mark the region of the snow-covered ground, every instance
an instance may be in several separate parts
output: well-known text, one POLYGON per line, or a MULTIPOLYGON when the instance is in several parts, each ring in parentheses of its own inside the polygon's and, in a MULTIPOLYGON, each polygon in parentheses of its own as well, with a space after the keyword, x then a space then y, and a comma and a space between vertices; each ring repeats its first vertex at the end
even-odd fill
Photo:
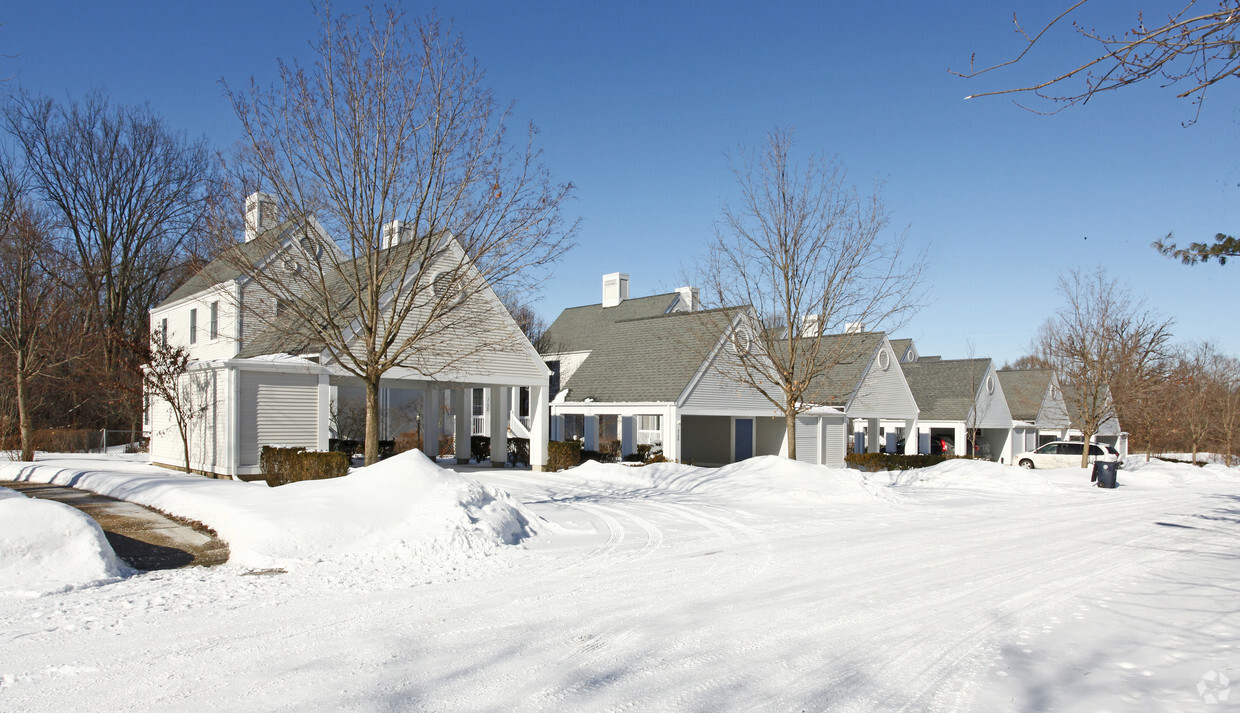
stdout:
POLYGON ((435 471, 425 459, 335 481, 278 488, 175 475, 116 457, 42 459, 38 466, 0 466, 0 477, 73 482, 208 522, 251 559, 220 567, 147 573, 30 598, 0 597, 0 710, 217 711, 791 711, 1191 711, 1240 705, 1240 642, 1240 469, 1139 462, 1120 472, 1118 490, 1091 489, 1085 470, 1031 471, 963 460, 913 472, 864 474, 760 458, 717 470, 668 464, 637 469, 593 464, 557 474, 472 470, 465 479, 435 471), (282 574, 252 570, 279 564, 282 574))

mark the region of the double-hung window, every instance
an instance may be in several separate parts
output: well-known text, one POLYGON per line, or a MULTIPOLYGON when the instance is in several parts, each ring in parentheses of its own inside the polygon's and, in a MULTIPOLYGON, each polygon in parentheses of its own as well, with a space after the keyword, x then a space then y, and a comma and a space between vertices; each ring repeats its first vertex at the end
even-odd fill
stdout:
POLYGON ((662 445, 661 415, 638 415, 636 418, 636 442, 640 445, 651 445, 653 446, 662 445))
POLYGON ((219 335, 219 301, 214 301, 210 304, 209 321, 209 339, 217 339, 219 335))
POLYGON ((196 343, 197 333, 197 309, 195 308, 190 310, 189 315, 189 343, 192 344, 196 343))

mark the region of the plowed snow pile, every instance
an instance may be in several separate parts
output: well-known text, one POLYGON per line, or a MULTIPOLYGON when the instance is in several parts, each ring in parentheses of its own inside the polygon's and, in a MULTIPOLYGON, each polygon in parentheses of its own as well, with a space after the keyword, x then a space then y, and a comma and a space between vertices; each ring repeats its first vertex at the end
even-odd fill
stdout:
POLYGON ((894 501, 897 497, 883 482, 874 480, 872 475, 849 469, 834 469, 773 456, 762 456, 718 468, 706 468, 680 464, 666 463, 637 467, 590 462, 561 473, 565 478, 576 477, 605 491, 654 489, 705 495, 739 504, 822 506, 844 504, 870 504, 894 501))
MULTIPOLYGON (((452 559, 518 542, 531 534, 536 517, 504 493, 441 468, 418 451, 409 451, 341 478, 294 483, 271 489, 264 484, 173 475, 153 468, 150 476, 85 469, 22 466, 22 479, 66 484, 134 502, 205 523, 230 545, 230 563, 250 567, 287 567, 302 562, 345 559, 414 560, 450 566, 452 559)), ((17 477, 13 465, 0 469, 0 479, 17 477)))
POLYGON ((0 596, 33 596, 111 581, 121 577, 128 568, 119 561, 98 524, 80 511, 62 503, 28 498, 10 489, 0 487, 0 596))
POLYGON ((890 471, 888 475, 893 486, 906 487, 946 488, 1020 493, 1053 493, 1058 489, 1038 472, 987 461, 963 459, 951 459, 927 468, 902 471, 890 471))

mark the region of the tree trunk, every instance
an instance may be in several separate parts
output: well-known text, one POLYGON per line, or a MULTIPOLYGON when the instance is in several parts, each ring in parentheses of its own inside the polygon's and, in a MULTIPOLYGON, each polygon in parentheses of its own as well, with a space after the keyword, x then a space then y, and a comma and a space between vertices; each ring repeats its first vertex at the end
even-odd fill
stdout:
POLYGON ((365 379, 366 399, 365 407, 366 411, 365 442, 364 447, 365 465, 369 466, 379 461, 379 381, 378 377, 365 379))
POLYGON ((185 471, 187 473, 193 473, 191 466, 191 462, 190 447, 188 431, 188 423, 184 420, 183 416, 177 415, 178 426, 183 444, 185 471))
POLYGON ((21 450, 21 461, 34 462, 34 454, 33 431, 30 420, 28 397, 28 386, 26 380, 24 360, 20 352, 17 357, 16 384, 21 450))
POLYGON ((1088 432, 1083 434, 1083 440, 1082 457, 1081 468, 1089 468, 1089 463, 1090 447, 1094 433, 1088 432))
POLYGON ((797 460, 796 439, 796 413, 794 409, 790 409, 786 411, 786 429, 788 445, 788 456, 790 460, 797 460))

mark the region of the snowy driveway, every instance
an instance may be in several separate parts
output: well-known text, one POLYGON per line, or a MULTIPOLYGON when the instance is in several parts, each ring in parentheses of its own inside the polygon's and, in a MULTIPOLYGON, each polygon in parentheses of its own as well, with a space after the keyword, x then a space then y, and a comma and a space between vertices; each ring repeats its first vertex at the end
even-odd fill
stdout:
POLYGON ((90 701, 98 710, 759 711, 1199 710, 1206 705, 1198 684, 1209 683, 1208 695, 1223 693, 1217 673, 1240 682, 1240 497, 1239 478, 1159 466, 1120 476, 1132 484, 1115 491, 1091 490, 1073 469, 1033 475, 1005 469, 1031 487, 978 487, 993 471, 944 486, 930 479, 885 489, 870 501, 836 505, 763 493, 744 495, 687 479, 656 487, 628 481, 604 487, 575 473, 482 472, 470 474, 515 496, 550 523, 526 548, 462 561, 440 571, 384 570, 328 562, 273 576, 248 576, 228 568, 151 574, 98 588, 22 601, 0 600, 0 710, 60 711, 90 701))

